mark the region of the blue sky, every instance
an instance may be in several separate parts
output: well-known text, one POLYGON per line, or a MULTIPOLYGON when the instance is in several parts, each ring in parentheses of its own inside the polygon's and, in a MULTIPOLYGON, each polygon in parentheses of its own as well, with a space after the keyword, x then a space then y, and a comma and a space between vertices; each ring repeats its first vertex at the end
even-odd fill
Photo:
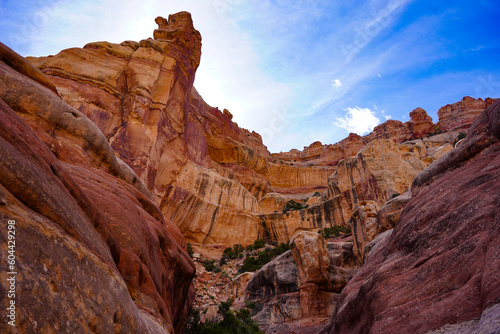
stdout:
POLYGON ((391 0, 365 0, 361 1, 267 0, 252 1, 238 0, 152 0, 134 1, 34 0, 22 1, 0 0, 0 40, 24 56, 38 56, 54 54, 65 48, 82 46, 89 42, 104 40, 117 43, 127 40, 139 40, 151 37, 156 25, 153 18, 184 10, 192 13, 195 26, 203 36, 202 59, 194 85, 211 106, 229 109, 240 126, 260 133, 271 152, 287 151, 293 148, 302 148, 317 140, 325 144, 338 142, 352 131, 362 135, 389 118, 406 121, 411 110, 422 106, 436 122, 438 107, 459 101, 463 96, 483 97, 500 97, 500 70, 497 63, 500 58, 500 4, 494 0, 465 1, 391 0))

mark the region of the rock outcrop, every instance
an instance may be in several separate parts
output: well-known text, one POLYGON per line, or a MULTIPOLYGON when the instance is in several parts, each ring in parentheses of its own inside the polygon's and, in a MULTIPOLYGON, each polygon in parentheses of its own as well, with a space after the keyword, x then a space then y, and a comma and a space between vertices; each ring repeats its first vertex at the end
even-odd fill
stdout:
POLYGON ((437 112, 439 119, 439 127, 441 131, 447 132, 459 129, 462 130, 467 130, 481 113, 495 101, 491 98, 481 99, 475 99, 466 95, 461 101, 441 107, 437 112))
MULTIPOLYGON (((0 215, 3 221, 14 221, 16 230, 16 260, 15 269, 19 272, 16 283, 16 324, 19 332, 138 332, 173 333, 182 327, 182 319, 193 297, 191 281, 194 275, 194 266, 187 253, 185 240, 177 227, 164 218, 145 185, 128 166, 115 157, 114 151, 96 125, 84 115, 64 102, 40 72, 5 46, 0 43, 0 126, 2 130, 0 134, 0 215)), ((8 245, 7 234, 2 234, 0 238, 5 254, 8 245)), ((0 286, 3 295, 7 295, 7 281, 3 279, 0 286)), ((2 321, 2 332, 8 330, 2 321)), ((10 271, 2 266, 2 273, 10 271)))
POLYGON ((338 198, 343 211, 345 222, 349 219, 357 204, 361 201, 372 200, 379 206, 383 205, 391 196, 405 192, 409 187, 415 176, 426 167, 424 163, 416 159, 417 163, 412 164, 405 159, 402 153, 392 140, 375 140, 367 145, 354 157, 342 160, 338 165, 336 171, 329 179, 329 185, 328 198, 338 198))
POLYGON ((297 331, 304 333, 316 333, 323 326, 334 309, 338 294, 358 269, 358 263, 352 252, 352 243, 327 243, 319 234, 310 232, 302 232, 297 234, 290 244, 291 250, 283 254, 256 272, 249 282, 246 288, 246 301, 261 303, 263 307, 255 318, 266 332, 279 333, 286 333, 297 331))
MULTIPOLYGON (((365 264, 343 290, 337 303, 336 310, 326 331, 330 333, 360 332, 369 333, 385 333, 389 327, 392 332, 424 333, 449 326, 465 328, 460 324, 477 319, 498 318, 498 303, 500 299, 500 242, 498 205, 500 198, 500 101, 498 101, 481 113, 469 130, 466 138, 460 146, 439 159, 416 177, 412 184, 412 198, 403 211, 391 236, 380 243, 370 254, 365 264)), ((476 329, 481 327, 481 321, 472 324, 476 329)))

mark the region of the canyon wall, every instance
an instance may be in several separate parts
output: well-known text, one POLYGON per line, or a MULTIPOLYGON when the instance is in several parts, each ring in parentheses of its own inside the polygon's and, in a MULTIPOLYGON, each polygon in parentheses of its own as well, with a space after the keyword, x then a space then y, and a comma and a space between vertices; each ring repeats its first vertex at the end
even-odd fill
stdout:
MULTIPOLYGON (((24 59, 0 43, 0 176, 0 215, 6 227, 9 220, 15 227, 15 244, 3 232, 0 237, 3 254, 7 254, 7 245, 15 247, 15 270, 8 270, 2 261, 1 293, 6 297, 9 286, 5 276, 8 271, 17 271, 16 290, 16 326, 18 331, 27 333, 64 332, 137 332, 172 333, 179 330, 194 293, 191 282, 194 275, 194 265, 186 251, 186 243, 179 229, 170 221, 164 218, 146 186, 129 167, 118 158, 103 134, 90 119, 63 101, 50 81, 24 59)), ((10 330, 2 320, 2 332, 10 330)))
MULTIPOLYGON (((19 298, 18 325, 23 332, 98 332, 179 333, 188 307, 193 299, 195 267, 187 252, 187 242, 220 250, 236 244, 246 246, 261 238, 270 243, 290 243, 292 249, 253 274, 242 275, 231 287, 235 296, 265 304, 255 318, 267 331, 317 333, 327 321, 326 333, 360 332, 381 333, 385 331, 422 333, 483 316, 485 321, 467 325, 479 328, 498 312, 498 201, 499 101, 468 98, 440 109, 436 125, 422 108, 412 110, 409 122, 386 121, 365 137, 352 134, 335 145, 324 145, 317 141, 302 150, 270 154, 258 134, 238 127, 229 111, 207 105, 192 84, 201 58, 201 34, 194 28, 190 13, 183 12, 157 19, 153 38, 119 43, 98 42, 62 51, 54 56, 24 59, 0 43, 0 176, 0 215, 4 221, 14 221, 18 235, 17 261, 19 298), (352 229, 352 242, 326 242, 315 231, 341 225, 352 229)), ((2 249, 8 250, 6 234, 0 236, 2 249)), ((0 291, 8 292, 7 280, 1 280, 0 291)))

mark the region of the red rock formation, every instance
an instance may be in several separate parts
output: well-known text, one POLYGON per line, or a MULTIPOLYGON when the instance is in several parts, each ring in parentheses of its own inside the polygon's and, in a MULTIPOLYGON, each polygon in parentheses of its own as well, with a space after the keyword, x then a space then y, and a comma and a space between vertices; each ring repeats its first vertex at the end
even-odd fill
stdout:
POLYGON ((464 97, 461 102, 454 103, 440 108, 438 112, 439 122, 435 125, 430 117, 423 108, 417 108, 410 112, 410 121, 405 123, 395 120, 389 120, 375 127, 371 133, 363 137, 351 133, 348 137, 336 144, 330 145, 323 145, 319 142, 315 142, 301 151, 294 149, 288 152, 284 152, 272 154, 273 158, 284 161, 293 162, 300 165, 309 165, 307 164, 336 166, 339 161, 354 155, 365 145, 374 140, 381 139, 391 139, 398 143, 410 140, 423 138, 436 133, 437 131, 448 132, 455 130, 466 130, 483 110, 493 103, 494 99, 487 98, 483 101, 482 99, 474 99, 470 97, 464 97))
MULTIPOLYGON (((0 134, 0 215, 3 220, 16 220, 16 267, 17 271, 16 324, 19 332, 73 332, 77 331, 106 333, 115 331, 169 333, 180 329, 182 318, 194 294, 190 287, 195 267, 186 252, 186 244, 178 228, 164 218, 142 182, 128 166, 115 157, 113 150, 95 124, 67 104, 57 95, 47 79, 21 57, 0 43, 0 126, 2 130, 0 134)), ((3 247, 7 247, 7 234, 1 234, 3 247)), ((0 288, 4 292, 8 289, 6 280, 2 280, 0 288)), ((7 331, 6 322, 1 322, 1 331, 7 331)))
POLYGON ((466 96, 459 102, 447 105, 439 109, 437 113, 439 118, 439 127, 441 131, 447 132, 458 129, 465 130, 469 128, 477 117, 481 113, 494 102, 494 99, 488 98, 484 100, 480 98, 476 99, 466 96))
POLYGON ((321 142, 315 142, 308 147, 304 147, 304 151, 292 150, 289 152, 284 152, 272 154, 273 158, 301 166, 315 165, 322 166, 334 166, 342 159, 355 155, 366 143, 364 139, 358 135, 351 133, 348 137, 342 140, 338 143, 334 145, 322 145, 321 142))
MULTIPOLYGON (((498 208, 500 189, 500 100, 480 114, 469 130, 466 138, 460 146, 437 161, 415 178, 412 187, 412 199, 401 214, 398 224, 390 237, 381 242, 370 254, 365 264, 342 292, 327 332, 331 333, 387 333, 388 329, 395 333, 424 333, 451 324, 461 324, 479 317, 484 317, 474 325, 477 332, 495 332, 499 328, 486 320, 499 317, 498 303, 500 299, 500 267, 497 262, 500 257, 500 224, 498 208)), ((457 326, 470 328, 470 324, 457 326)))
POLYGON ((413 138, 422 138, 429 135, 429 133, 435 133, 435 126, 433 122, 431 117, 427 114, 425 110, 421 108, 415 108, 410 114, 410 121, 406 124, 408 124, 413 138))

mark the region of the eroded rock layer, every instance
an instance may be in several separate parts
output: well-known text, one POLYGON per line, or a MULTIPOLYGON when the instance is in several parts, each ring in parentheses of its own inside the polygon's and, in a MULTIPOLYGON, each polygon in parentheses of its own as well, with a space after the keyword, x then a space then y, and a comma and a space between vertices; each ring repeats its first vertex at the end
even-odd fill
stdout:
MULTIPOLYGON (((154 38, 136 42, 128 41, 118 44, 103 42, 91 43, 82 48, 65 49, 55 56, 30 59, 55 85, 64 100, 91 119, 104 134, 100 140, 109 142, 119 158, 132 168, 143 191, 151 191, 153 201, 159 206, 164 216, 176 224, 188 240, 196 243, 232 245, 236 243, 247 245, 259 237, 271 241, 288 242, 297 229, 315 230, 336 225, 346 225, 358 201, 374 199, 380 207, 392 195, 406 191, 413 177, 428 164, 450 150, 458 132, 441 143, 432 143, 426 136, 437 131, 434 124, 423 108, 418 108, 410 112, 410 122, 389 121, 375 128, 372 134, 362 137, 354 134, 334 145, 312 144, 304 150, 270 155, 259 134, 241 128, 232 121, 232 114, 226 109, 221 111, 206 104, 193 86, 195 73, 200 61, 202 35, 194 29, 190 14, 183 12, 165 18, 158 17, 154 38), (286 213, 282 211, 289 199, 308 200, 309 209, 286 213), (381 149, 389 162, 371 158, 381 149), (397 147, 393 144, 410 139, 415 141, 397 147), (328 190, 325 198, 317 197, 311 200, 313 194, 321 194, 328 190), (389 148, 383 143, 388 140, 393 142, 389 148), (363 148, 363 155, 353 158, 363 148), (337 186, 331 179, 337 175, 337 186), (339 187, 339 193, 333 193, 334 187, 339 187), (397 159, 388 158, 392 153, 397 159)), ((67 155, 54 141, 52 148, 63 157, 67 155)), ((111 166, 116 170, 122 167, 117 159, 117 166, 111 166)), ((80 151, 75 157, 89 153, 80 151)))

